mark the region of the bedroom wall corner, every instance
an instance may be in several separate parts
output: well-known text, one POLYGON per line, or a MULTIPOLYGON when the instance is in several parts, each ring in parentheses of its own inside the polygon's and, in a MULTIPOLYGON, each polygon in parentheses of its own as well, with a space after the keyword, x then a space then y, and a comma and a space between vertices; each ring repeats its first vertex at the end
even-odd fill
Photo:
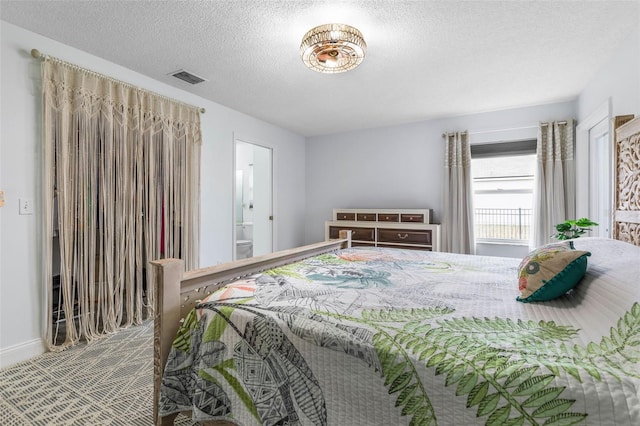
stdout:
POLYGON ((610 59, 606 62, 582 91, 578 98, 578 123, 585 119, 610 98, 611 102, 611 111, 613 116, 631 114, 640 115, 640 28, 636 28, 614 52, 610 59))

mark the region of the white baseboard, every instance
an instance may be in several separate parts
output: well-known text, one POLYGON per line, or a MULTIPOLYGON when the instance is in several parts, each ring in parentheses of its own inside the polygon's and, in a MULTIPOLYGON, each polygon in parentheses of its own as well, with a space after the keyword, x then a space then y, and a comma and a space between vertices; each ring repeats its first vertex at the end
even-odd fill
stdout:
POLYGON ((2 369, 37 356, 42 354, 46 351, 42 339, 35 339, 15 345, 0 350, 0 369, 2 369))

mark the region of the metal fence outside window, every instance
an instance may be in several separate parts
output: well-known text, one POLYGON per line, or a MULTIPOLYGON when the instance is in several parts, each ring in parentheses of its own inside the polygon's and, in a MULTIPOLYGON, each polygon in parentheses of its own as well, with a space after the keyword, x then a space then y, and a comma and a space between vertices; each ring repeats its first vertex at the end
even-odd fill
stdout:
POLYGON ((524 209, 522 208, 512 209, 475 208, 475 238, 478 240, 493 240, 528 241, 530 236, 532 217, 532 209, 524 209))

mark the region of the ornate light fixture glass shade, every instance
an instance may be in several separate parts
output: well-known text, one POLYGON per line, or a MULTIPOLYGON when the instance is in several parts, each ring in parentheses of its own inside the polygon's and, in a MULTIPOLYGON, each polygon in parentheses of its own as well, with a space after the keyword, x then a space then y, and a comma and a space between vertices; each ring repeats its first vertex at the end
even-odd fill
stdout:
POLYGON ((323 73, 339 73, 348 71, 356 67, 363 61, 367 47, 362 35, 358 29, 344 24, 325 24, 315 27, 306 33, 300 46, 300 53, 306 66, 315 71, 323 73))

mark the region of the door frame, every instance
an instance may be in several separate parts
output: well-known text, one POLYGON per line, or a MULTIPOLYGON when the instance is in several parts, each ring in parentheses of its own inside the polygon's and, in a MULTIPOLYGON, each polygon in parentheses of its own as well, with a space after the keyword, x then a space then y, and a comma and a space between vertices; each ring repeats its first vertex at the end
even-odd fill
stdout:
MULTIPOLYGON (((611 161, 610 168, 609 184, 612 195, 614 190, 613 173, 613 148, 612 109, 611 98, 608 98, 585 119, 576 128, 575 164, 576 168, 576 218, 584 217, 588 217, 592 202, 590 194, 590 169, 591 155, 589 147, 590 132, 605 119, 607 123, 610 157, 611 161)), ((610 220, 609 229, 612 229, 613 219, 613 214, 610 220)))
POLYGON ((231 214, 232 224, 232 259, 236 261, 236 205, 235 201, 236 181, 236 141, 250 144, 271 150, 271 215, 273 219, 271 222, 271 252, 274 252, 277 245, 277 219, 278 217, 276 204, 277 196, 277 152, 274 145, 262 141, 258 141, 253 138, 245 136, 239 133, 233 132, 232 143, 232 166, 231 170, 232 198, 231 202, 232 210, 231 214))
POLYGON ((613 222, 613 173, 612 166, 614 161, 613 156, 613 139, 611 133, 611 129, 610 120, 604 119, 590 129, 588 142, 589 146, 589 213, 588 217, 596 222, 600 222, 600 226, 592 231, 591 236, 599 236, 611 238, 612 230, 611 226, 613 222), (602 159, 607 160, 607 180, 604 185, 601 184, 602 170, 603 164, 600 163, 602 159), (600 191, 607 191, 607 197, 605 200, 600 191), (604 216, 602 214, 604 209, 608 210, 604 216), (606 223, 602 220, 606 216, 606 223))

